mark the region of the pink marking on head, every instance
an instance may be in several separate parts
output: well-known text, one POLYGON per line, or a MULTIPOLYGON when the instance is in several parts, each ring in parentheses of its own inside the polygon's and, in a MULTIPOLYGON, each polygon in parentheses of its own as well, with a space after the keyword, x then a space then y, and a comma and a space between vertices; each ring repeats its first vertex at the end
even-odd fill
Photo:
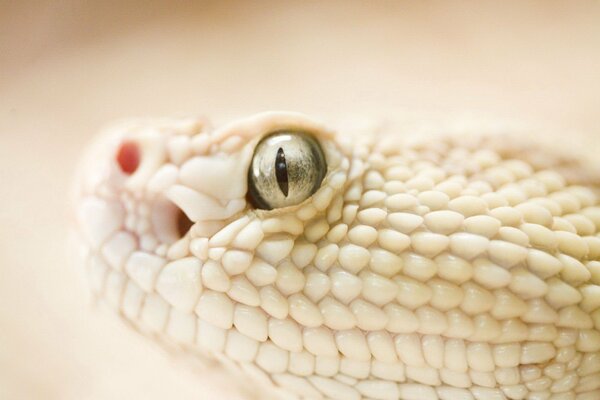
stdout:
POLYGON ((133 174, 137 169, 139 165, 140 161, 140 153, 138 145, 136 143, 129 141, 125 141, 120 146, 116 156, 116 159, 122 172, 129 175, 133 174))

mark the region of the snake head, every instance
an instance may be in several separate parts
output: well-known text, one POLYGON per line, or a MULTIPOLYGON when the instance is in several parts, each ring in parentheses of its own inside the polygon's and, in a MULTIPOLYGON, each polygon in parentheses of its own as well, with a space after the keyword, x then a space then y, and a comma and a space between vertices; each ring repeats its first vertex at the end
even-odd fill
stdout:
POLYGON ((115 127, 90 148, 76 190, 77 227, 83 240, 82 255, 95 298, 111 307, 139 330, 204 359, 217 360, 275 392, 304 398, 447 399, 533 398, 561 392, 600 396, 600 220, 598 180, 584 178, 589 172, 578 160, 543 152, 506 136, 438 135, 402 135, 392 132, 350 136, 295 113, 264 113, 214 129, 204 120, 134 120, 115 127))

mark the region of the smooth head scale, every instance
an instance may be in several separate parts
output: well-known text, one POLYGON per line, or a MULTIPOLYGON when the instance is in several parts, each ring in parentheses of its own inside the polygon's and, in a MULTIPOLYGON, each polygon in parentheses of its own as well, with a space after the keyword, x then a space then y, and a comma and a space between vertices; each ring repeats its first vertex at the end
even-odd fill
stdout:
MULTIPOLYGON (((414 136, 382 131, 350 137, 295 113, 264 113, 214 130, 201 120, 167 120, 133 121, 120 125, 98 141, 86 156, 76 192, 76 226, 82 240, 81 253, 94 296, 114 309, 140 331, 202 359, 216 360, 247 377, 270 396, 298 398, 440 400, 485 399, 600 399, 600 178, 577 159, 552 154, 506 136, 484 135, 414 136), (282 208, 256 209, 248 199, 249 171, 257 144, 268 134, 282 131, 308 133, 318 142, 327 164, 316 192, 303 201, 282 208)), ((282 150, 274 146, 277 184, 267 182, 265 194, 280 190, 278 201, 284 202, 290 194, 282 150)))

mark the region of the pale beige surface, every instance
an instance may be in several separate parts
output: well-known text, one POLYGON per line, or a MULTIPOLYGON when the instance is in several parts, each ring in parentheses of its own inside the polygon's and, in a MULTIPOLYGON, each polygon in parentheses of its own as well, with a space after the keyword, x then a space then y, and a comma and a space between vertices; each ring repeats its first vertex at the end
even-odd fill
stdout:
POLYGON ((586 143, 592 151, 600 147, 600 4, 592 2, 527 2, 494 4, 444 2, 334 3, 213 3, 182 7, 161 4, 95 5, 72 2, 23 6, 15 2, 0 2, 0 281, 0 399, 43 399, 216 398, 234 398, 235 394, 209 372, 198 374, 88 303, 82 274, 67 264, 64 241, 69 210, 66 201, 69 180, 82 147, 105 121, 133 115, 205 114, 225 119, 267 109, 288 109, 323 115, 386 115, 418 113, 469 114, 530 121, 564 130, 565 147, 575 140, 586 143))

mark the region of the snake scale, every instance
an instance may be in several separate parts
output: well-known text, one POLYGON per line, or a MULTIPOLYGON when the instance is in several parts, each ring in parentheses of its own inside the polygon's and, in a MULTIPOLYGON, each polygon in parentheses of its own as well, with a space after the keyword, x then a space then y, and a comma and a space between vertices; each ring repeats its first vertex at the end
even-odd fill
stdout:
POLYGON ((80 251, 93 294, 143 333, 177 349, 216 363, 267 393, 262 398, 421 400, 569 399, 600 400, 600 176, 580 160, 536 146, 521 137, 466 133, 411 135, 384 128, 355 136, 296 113, 270 111, 214 128, 204 119, 133 120, 116 126, 90 147, 76 183, 76 227, 81 239, 80 251))

